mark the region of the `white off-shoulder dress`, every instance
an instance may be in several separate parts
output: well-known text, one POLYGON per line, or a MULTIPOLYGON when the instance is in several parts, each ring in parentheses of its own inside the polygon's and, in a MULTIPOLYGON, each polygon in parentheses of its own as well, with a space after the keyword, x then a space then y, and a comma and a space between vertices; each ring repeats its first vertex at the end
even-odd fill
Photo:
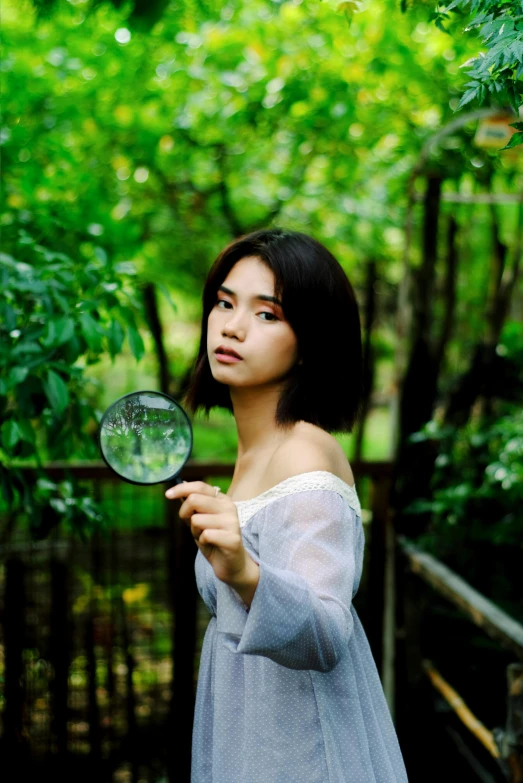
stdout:
POLYGON ((329 471, 313 471, 290 477, 253 499, 236 502, 245 548, 260 567, 259 581, 249 610, 234 589, 217 579, 208 561, 198 551, 195 564, 198 590, 212 615, 204 639, 200 662, 193 731, 191 783, 405 783, 407 775, 398 740, 370 647, 352 601, 360 583, 365 545, 357 490, 329 471))

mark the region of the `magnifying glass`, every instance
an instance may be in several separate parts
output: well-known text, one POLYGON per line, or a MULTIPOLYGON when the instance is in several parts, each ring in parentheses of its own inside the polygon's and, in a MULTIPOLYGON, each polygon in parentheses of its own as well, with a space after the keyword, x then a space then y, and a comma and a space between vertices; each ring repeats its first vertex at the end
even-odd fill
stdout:
POLYGON ((99 446, 103 458, 108 467, 121 478, 132 484, 150 485, 166 482, 181 483, 180 473, 192 452, 193 438, 191 422, 182 407, 168 395, 154 391, 138 391, 123 396, 114 402, 103 414, 98 431, 99 446))

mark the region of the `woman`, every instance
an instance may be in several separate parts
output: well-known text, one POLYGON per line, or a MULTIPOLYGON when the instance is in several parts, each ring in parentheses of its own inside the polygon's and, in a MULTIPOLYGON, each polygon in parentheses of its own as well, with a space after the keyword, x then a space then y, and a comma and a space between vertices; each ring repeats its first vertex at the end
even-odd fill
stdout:
POLYGON ((191 783, 403 783, 407 777, 397 738, 367 639, 352 603, 361 577, 364 542, 360 507, 350 466, 332 432, 351 431, 359 411, 362 378, 360 325, 355 294, 340 265, 323 245, 303 233, 275 228, 246 234, 226 247, 215 261, 204 287, 201 343, 185 402, 192 411, 220 406, 232 410, 238 430, 238 457, 227 495, 204 482, 185 482, 166 491, 167 497, 183 500, 179 515, 189 523, 198 548, 195 567, 199 592, 212 614, 202 645, 193 734, 191 783))

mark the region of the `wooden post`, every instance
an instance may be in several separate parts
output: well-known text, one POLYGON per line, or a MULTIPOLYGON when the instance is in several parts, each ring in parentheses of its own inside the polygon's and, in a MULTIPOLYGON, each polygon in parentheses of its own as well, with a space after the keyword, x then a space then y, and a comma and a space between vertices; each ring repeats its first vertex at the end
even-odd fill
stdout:
MULTIPOLYGON (((112 748, 115 734, 116 696, 116 683, 114 657, 114 650, 117 642, 118 610, 117 598, 111 597, 107 619, 108 627, 108 632, 105 642, 105 649, 107 664, 108 721, 106 736, 110 747, 112 748)), ((117 564, 117 533, 115 529, 112 529, 109 537, 109 563, 108 584, 112 586, 118 581, 117 564)))
POLYGON ((88 717, 90 752, 90 759, 94 764, 95 769, 99 766, 102 756, 102 743, 100 713, 97 692, 97 680, 96 671, 97 667, 96 654, 95 624, 98 606, 96 595, 95 586, 98 582, 99 568, 99 558, 98 537, 96 533, 91 539, 89 549, 90 574, 92 579, 85 623, 85 645, 88 699, 88 717))
POLYGON ((372 514, 369 566, 369 594, 367 620, 367 634, 369 642, 378 671, 382 672, 383 652, 383 630, 385 595, 385 561, 387 516, 389 512, 389 501, 391 485, 391 477, 382 475, 378 478, 373 476, 370 483, 369 503, 372 514))
POLYGON ((392 718, 395 719, 395 665, 396 643, 396 547, 393 515, 390 509, 386 512, 385 525, 384 603, 383 616, 382 653, 382 663, 381 678, 384 691, 392 718))
POLYGON ((5 665, 5 701, 3 746, 5 750, 5 755, 14 761, 18 760, 22 755, 26 742, 23 723, 24 711, 24 668, 23 659, 24 637, 25 598, 24 567, 23 563, 19 558, 11 557, 6 562, 5 606, 4 615, 5 665))
POLYGON ((94 762, 95 767, 99 764, 101 757, 101 737, 99 708, 96 689, 96 662, 94 632, 94 611, 91 603, 87 610, 84 631, 87 679, 88 703, 88 717, 90 752, 90 760, 94 762))
POLYGON ((176 783, 177 773, 177 749, 174 741, 175 735, 175 717, 176 717, 174 700, 176 671, 175 666, 176 624, 176 597, 175 593, 178 587, 176 577, 177 549, 177 540, 176 529, 177 515, 167 500, 165 506, 165 522, 167 530, 167 547, 166 551, 167 557, 168 601, 171 614, 171 663, 172 669, 171 692, 171 701, 168 718, 166 722, 166 741, 165 739, 167 779, 170 783, 176 783))
POLYGON ((67 597, 69 593, 67 566, 63 561, 53 558, 51 562, 51 593, 50 636, 50 658, 53 670, 53 676, 50 687, 52 702, 52 716, 51 721, 58 759, 63 763, 67 752, 68 737, 67 728, 68 704, 68 680, 70 644, 68 629, 69 625, 67 597))
POLYGON ((197 591, 194 570, 194 562, 197 550, 189 528, 179 517, 171 501, 166 511, 170 538, 169 559, 170 587, 174 612, 173 621, 173 679, 170 715, 168 723, 167 762, 168 780, 172 783, 190 783, 192 731, 194 712, 194 660, 195 656, 197 591))
POLYGON ((507 668, 508 698, 508 705, 506 727, 501 739, 501 752, 509 777, 510 783, 523 783, 523 663, 511 663, 507 668))
POLYGON ((138 776, 138 772, 136 760, 137 756, 137 749, 135 744, 137 740, 136 711, 136 698, 133 680, 133 674, 135 667, 134 653, 132 641, 132 634, 128 621, 125 603, 121 596, 119 602, 121 614, 122 640, 122 645, 125 657, 127 698, 126 702, 127 722, 127 731, 126 744, 130 758, 131 766, 131 783, 136 783, 138 776))
POLYGON ((396 707, 396 727, 400 744, 409 776, 413 781, 424 780, 427 772, 423 749, 426 744, 424 720, 425 712, 423 698, 425 690, 424 675, 422 666, 421 627, 424 600, 422 600, 422 585, 418 577, 411 572, 408 558, 398 549, 397 577, 398 603, 398 620, 396 668, 396 692, 399 696, 396 707))

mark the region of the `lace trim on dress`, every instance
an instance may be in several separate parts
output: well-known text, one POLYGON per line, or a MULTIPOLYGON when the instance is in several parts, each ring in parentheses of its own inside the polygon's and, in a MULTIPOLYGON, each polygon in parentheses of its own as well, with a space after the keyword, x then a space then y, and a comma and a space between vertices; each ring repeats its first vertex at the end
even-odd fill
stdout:
POLYGON ((237 508, 241 528, 259 511, 272 501, 297 492, 312 490, 328 490, 336 492, 342 496, 356 512, 361 517, 361 507, 355 486, 350 485, 338 476, 328 471, 319 470, 304 473, 289 477, 256 497, 242 501, 233 501, 237 508))

